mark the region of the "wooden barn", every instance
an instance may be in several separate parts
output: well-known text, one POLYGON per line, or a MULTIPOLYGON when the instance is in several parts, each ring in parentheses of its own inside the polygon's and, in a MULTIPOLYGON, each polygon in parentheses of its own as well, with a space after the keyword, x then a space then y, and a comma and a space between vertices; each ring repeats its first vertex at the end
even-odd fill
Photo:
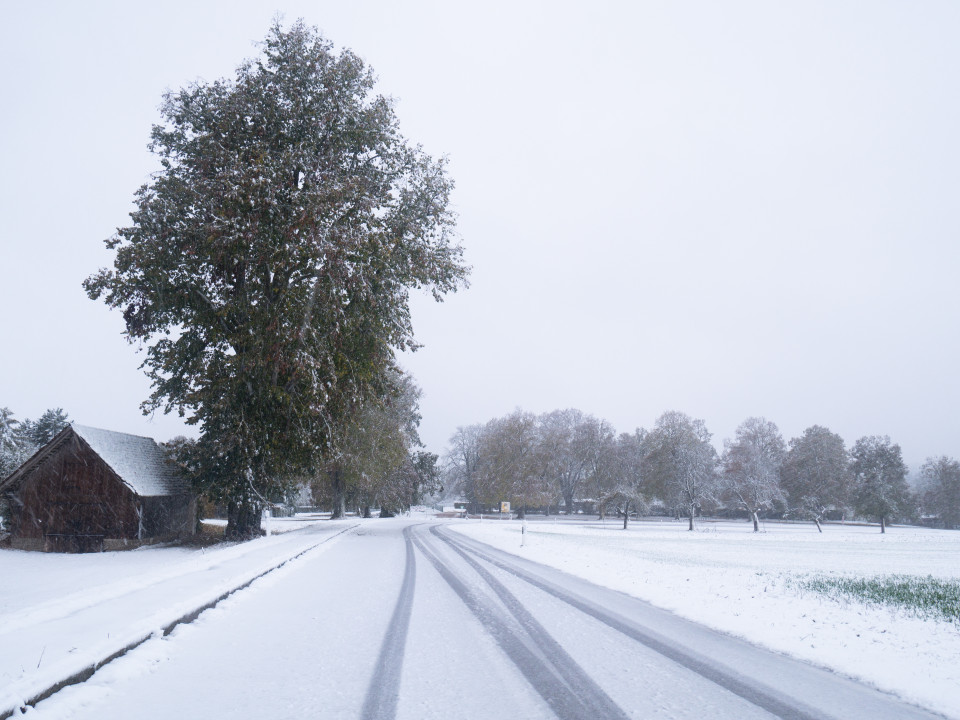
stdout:
POLYGON ((188 483, 165 458, 162 450, 153 439, 71 424, 0 484, 0 499, 6 501, 11 522, 6 544, 19 549, 69 552, 92 552, 136 547, 140 545, 183 538, 195 534, 196 500, 188 483))

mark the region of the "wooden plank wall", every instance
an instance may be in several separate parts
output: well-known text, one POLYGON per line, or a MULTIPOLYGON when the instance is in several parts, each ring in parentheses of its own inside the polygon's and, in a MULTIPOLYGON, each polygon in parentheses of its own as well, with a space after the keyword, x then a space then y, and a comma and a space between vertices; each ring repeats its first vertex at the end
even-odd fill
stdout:
POLYGON ((18 494, 22 504, 14 519, 14 535, 23 538, 43 539, 45 550, 86 551, 102 549, 103 538, 118 538, 137 539, 139 526, 137 498, 93 452, 77 443, 67 442, 24 481, 18 494))

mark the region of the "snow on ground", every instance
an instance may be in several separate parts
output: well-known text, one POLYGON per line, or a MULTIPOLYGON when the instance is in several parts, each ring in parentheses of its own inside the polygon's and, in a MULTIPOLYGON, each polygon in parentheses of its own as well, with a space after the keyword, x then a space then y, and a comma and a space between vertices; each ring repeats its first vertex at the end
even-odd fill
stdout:
MULTIPOLYGON (((261 526, 263 530, 272 534, 280 534, 307 527, 321 520, 330 520, 330 513, 298 513, 292 517, 262 519, 261 526)), ((226 528, 227 519, 206 519, 201 521, 206 525, 226 528)))
POLYGON ((303 518, 284 524, 277 518, 272 523, 291 530, 245 543, 224 543, 211 548, 181 547, 144 547, 137 550, 76 555, 3 550, 0 556, 0 710, 34 694, 166 625, 306 549, 319 545, 357 523, 354 518, 321 522, 303 518))
MULTIPOLYGON (((338 537, 336 548, 324 552, 325 545, 306 554, 201 615, 194 623, 179 627, 167 637, 152 639, 126 656, 102 669, 88 682, 64 689, 26 715, 47 720, 158 720, 162 718, 358 718, 397 600, 397 592, 405 572, 405 545, 400 532, 411 520, 399 518, 392 520, 361 520, 361 528, 338 537)), ((464 717, 454 705, 441 715, 407 714, 407 718, 464 717)), ((436 635, 436 617, 416 609, 428 631, 436 635)), ((468 679, 486 670, 479 659, 466 667, 468 679)), ((473 645, 462 649, 468 660, 478 655, 473 645)), ((404 693, 405 700, 420 701, 422 696, 404 693)), ((484 660, 497 653, 494 641, 488 640, 491 651, 484 660)), ((498 689, 487 683, 488 698, 498 689)), ((436 592, 422 598, 433 601, 436 592)), ((426 672, 415 675, 429 681, 426 672)))
MULTIPOLYGON (((798 589, 796 580, 815 575, 876 576, 890 573, 960 579, 960 533, 895 527, 882 537, 876 528, 828 525, 821 536, 812 525, 765 524, 763 533, 754 534, 747 523, 700 523, 696 532, 688 533, 684 523, 644 521, 623 532, 619 522, 600 523, 579 518, 529 521, 524 546, 520 546, 521 522, 450 519, 448 526, 495 546, 641 598, 709 626, 854 677, 920 705, 960 719, 960 625, 920 619, 904 612, 853 602, 841 602, 798 589)), ((98 659, 103 649, 129 635, 162 626, 164 619, 277 561, 359 522, 353 518, 332 522, 300 517, 272 520, 273 537, 240 544, 225 543, 214 548, 154 547, 132 551, 84 555, 32 553, 8 550, 0 552, 0 700, 24 696, 65 669, 98 659)), ((327 555, 334 542, 315 550, 327 555)), ((367 521, 371 531, 382 521, 367 521)))
MULTIPOLYGON (((212 548, 202 549, 179 545, 152 545, 132 550, 87 554, 44 553, 4 549, 0 554, 0 618, 9 621, 9 613, 36 607, 40 603, 53 600, 60 604, 72 590, 81 588, 85 591, 117 582, 129 583, 135 576, 146 583, 157 579, 182 574, 188 566, 207 566, 216 564, 229 556, 242 556, 254 548, 248 543, 224 543, 212 548)), ((272 534, 281 534, 309 526, 330 515, 298 515, 292 518, 272 519, 272 534)), ((206 524, 226 526, 226 520, 204 520, 206 524)))
POLYGON ((597 522, 563 518, 530 520, 521 548, 521 522, 514 520, 452 520, 448 526, 491 545, 643 599, 708 626, 853 677, 915 703, 960 719, 960 625, 921 619, 906 612, 850 601, 839 601, 798 589, 796 580, 815 575, 873 576, 895 574, 960 579, 960 532, 894 527, 882 536, 876 527, 826 525, 821 535, 813 525, 766 523, 761 533, 753 533, 750 524, 737 522, 699 523, 695 532, 687 532, 686 521, 634 521, 625 532, 620 521, 597 522))

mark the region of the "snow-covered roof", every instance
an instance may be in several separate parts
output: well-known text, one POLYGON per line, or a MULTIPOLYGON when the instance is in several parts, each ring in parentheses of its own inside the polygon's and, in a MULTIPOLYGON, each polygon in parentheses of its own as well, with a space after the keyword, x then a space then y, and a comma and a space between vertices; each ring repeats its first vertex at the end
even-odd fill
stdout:
POLYGON ((165 496, 190 492, 189 484, 166 460, 164 453, 154 440, 150 438, 84 426, 72 423, 73 431, 139 496, 165 496))

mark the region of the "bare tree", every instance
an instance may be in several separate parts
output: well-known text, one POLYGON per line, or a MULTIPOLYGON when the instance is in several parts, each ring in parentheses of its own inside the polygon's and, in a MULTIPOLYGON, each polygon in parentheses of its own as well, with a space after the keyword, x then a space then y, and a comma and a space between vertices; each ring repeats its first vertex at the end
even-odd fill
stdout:
POLYGON ((752 519, 754 533, 759 531, 759 512, 772 509, 776 504, 786 502, 780 484, 780 472, 785 453, 785 444, 776 424, 765 419, 753 417, 746 420, 737 428, 735 440, 725 442, 725 449, 722 461, 722 495, 725 500, 732 502, 749 513, 752 519))

